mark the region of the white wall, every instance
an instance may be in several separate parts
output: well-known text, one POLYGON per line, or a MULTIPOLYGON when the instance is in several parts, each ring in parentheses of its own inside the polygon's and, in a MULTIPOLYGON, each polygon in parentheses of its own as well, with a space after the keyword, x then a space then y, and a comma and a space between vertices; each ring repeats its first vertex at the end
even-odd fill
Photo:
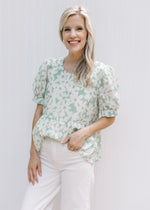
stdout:
POLYGON ((0 209, 11 210, 19 210, 25 191, 26 186, 28 181, 27 176, 27 169, 31 139, 31 131, 33 115, 36 105, 32 101, 33 94, 31 85, 38 68, 44 58, 66 55, 68 53, 59 39, 58 31, 59 19, 62 12, 69 6, 77 4, 86 6, 91 16, 95 30, 96 36, 96 58, 115 67, 120 81, 121 103, 118 117, 113 125, 103 130, 102 135, 102 158, 96 165, 95 175, 96 181, 92 210, 150 210, 150 155, 149 150, 150 146, 149 129, 150 104, 149 93, 150 88, 148 83, 150 75, 149 71, 150 31, 149 24, 150 16, 149 9, 150 5, 149 1, 130 0, 110 0, 100 1, 96 0, 78 1, 73 1, 27 0, 23 1, 15 0, 0 1, 1 14, 0 21, 1 25, 0 42, 1 46, 0 55, 1 79, 0 83, 1 99, 1 109, 0 127, 1 131, 0 164, 1 168, 0 179, 0 209))

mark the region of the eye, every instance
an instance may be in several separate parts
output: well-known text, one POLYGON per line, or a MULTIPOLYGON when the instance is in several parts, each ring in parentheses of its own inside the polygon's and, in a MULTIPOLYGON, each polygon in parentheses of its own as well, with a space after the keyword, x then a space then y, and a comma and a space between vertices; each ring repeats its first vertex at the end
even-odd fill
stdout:
POLYGON ((82 28, 80 27, 76 30, 82 30, 82 28))
POLYGON ((67 28, 63 31, 69 31, 71 29, 67 29, 67 28))

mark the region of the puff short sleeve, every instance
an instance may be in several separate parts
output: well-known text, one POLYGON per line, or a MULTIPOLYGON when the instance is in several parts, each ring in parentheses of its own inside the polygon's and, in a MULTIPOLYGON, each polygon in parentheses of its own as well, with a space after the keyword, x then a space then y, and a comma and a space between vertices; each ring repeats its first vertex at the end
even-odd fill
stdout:
POLYGON ((108 65, 105 65, 105 66, 102 71, 101 71, 99 80, 98 102, 99 114, 99 118, 102 117, 108 117, 117 116, 119 107, 120 105, 120 96, 118 79, 116 75, 116 71, 115 70, 112 66, 108 65))
POLYGON ((36 75, 32 84, 33 94, 34 92, 34 97, 32 99, 35 103, 40 104, 44 105, 43 104, 44 102, 45 92, 47 81, 47 61, 46 58, 40 66, 36 75))

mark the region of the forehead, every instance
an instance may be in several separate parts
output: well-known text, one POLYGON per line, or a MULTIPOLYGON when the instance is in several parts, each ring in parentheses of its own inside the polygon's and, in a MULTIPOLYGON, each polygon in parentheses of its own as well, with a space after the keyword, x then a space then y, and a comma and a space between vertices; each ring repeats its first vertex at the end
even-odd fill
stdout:
POLYGON ((84 26, 84 19, 82 15, 80 15, 76 14, 78 15, 73 15, 68 17, 64 25, 64 27, 68 26, 66 27, 72 27, 78 25, 84 26))

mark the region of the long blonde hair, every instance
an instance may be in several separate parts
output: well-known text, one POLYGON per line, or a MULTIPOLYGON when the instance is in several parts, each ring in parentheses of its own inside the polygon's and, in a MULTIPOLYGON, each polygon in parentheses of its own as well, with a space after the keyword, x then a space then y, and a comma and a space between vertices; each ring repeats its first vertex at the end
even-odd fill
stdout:
POLYGON ((93 69, 95 56, 94 53, 95 40, 94 37, 94 32, 88 12, 83 6, 73 6, 68 8, 62 13, 59 24, 59 35, 62 42, 63 42, 63 37, 62 33, 63 31, 63 27, 69 16, 75 15, 77 14, 81 15, 84 19, 85 26, 87 31, 87 40, 84 48, 84 52, 82 57, 78 62, 76 66, 74 67, 73 72, 76 76, 77 80, 77 83, 81 78, 82 84, 83 82, 84 87, 87 87, 89 84, 91 80, 91 76, 93 69))

